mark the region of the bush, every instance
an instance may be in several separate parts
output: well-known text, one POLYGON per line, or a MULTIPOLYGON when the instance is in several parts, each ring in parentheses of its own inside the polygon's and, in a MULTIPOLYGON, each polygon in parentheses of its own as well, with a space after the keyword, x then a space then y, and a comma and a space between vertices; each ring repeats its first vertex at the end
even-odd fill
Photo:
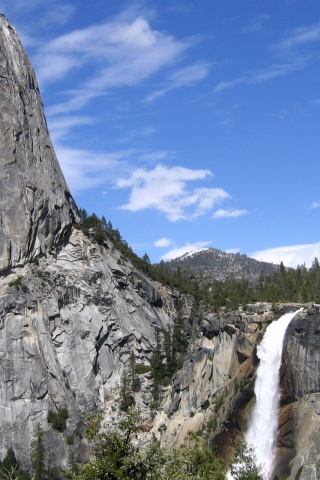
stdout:
POLYGON ((144 374, 150 372, 151 368, 149 365, 139 364, 141 365, 136 365, 136 373, 139 375, 144 374))
POLYGON ((18 288, 22 286, 22 280, 21 276, 18 276, 17 278, 11 281, 10 281, 8 285, 11 287, 16 287, 18 288))
POLYGON ((52 428, 60 432, 63 432, 66 428, 66 421, 68 417, 68 411, 66 407, 62 408, 56 413, 51 410, 48 411, 48 421, 52 426, 52 428))

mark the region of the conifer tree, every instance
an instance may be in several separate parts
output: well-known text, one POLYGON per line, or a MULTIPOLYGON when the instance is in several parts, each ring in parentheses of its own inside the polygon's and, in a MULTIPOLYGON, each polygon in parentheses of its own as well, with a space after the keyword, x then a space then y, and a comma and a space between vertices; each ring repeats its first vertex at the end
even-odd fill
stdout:
POLYGON ((129 408, 133 406, 136 403, 132 394, 131 383, 128 374, 126 370, 125 369, 122 375, 120 389, 120 409, 124 412, 128 412, 129 408))
POLYGON ((161 335, 160 331, 157 327, 155 330, 155 340, 156 344, 153 350, 150 362, 151 372, 153 377, 152 396, 156 406, 160 398, 160 389, 162 382, 165 369, 163 362, 164 357, 163 352, 161 335))
POLYGON ((46 461, 47 454, 44 436, 44 432, 41 428, 38 422, 35 433, 35 438, 33 442, 32 463, 33 471, 34 473, 33 480, 47 480, 46 461))
POLYGON ((140 382, 139 378, 137 374, 137 366, 135 356, 133 352, 131 352, 129 362, 129 376, 131 384, 131 391, 134 392, 138 392, 140 389, 140 382))

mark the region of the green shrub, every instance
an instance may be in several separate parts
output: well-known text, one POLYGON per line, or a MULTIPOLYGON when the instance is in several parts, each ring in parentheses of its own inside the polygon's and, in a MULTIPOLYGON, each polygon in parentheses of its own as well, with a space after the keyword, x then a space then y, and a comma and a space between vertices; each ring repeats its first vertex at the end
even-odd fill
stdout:
POLYGON ((202 411, 203 410, 205 410, 210 406, 210 402, 208 398, 201 406, 202 411))
POLYGON ((136 373, 139 375, 144 374, 150 372, 151 368, 149 365, 141 364, 140 365, 136 365, 136 373))
POLYGON ((11 281, 10 281, 8 285, 11 287, 16 287, 18 288, 22 286, 22 280, 21 276, 18 276, 17 278, 11 281))
POLYGON ((62 408, 56 413, 51 410, 48 411, 48 418, 47 416, 48 421, 52 426, 52 428, 60 432, 63 432, 66 428, 66 421, 68 417, 68 411, 66 407, 62 408))

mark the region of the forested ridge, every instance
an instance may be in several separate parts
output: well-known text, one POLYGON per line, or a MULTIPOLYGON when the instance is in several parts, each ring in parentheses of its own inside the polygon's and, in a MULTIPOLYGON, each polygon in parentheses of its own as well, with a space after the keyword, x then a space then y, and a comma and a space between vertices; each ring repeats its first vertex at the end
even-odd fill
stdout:
POLYGON ((111 238, 116 248, 120 250, 123 256, 132 262, 134 266, 147 274, 150 278, 182 293, 193 295, 198 303, 202 303, 205 307, 216 310, 222 307, 234 309, 241 305, 256 302, 299 302, 303 303, 312 302, 320 303, 320 266, 317 257, 309 269, 304 264, 294 268, 285 267, 282 262, 279 267, 271 273, 262 273, 256 282, 246 278, 238 279, 231 275, 224 281, 214 280, 203 283, 201 275, 195 276, 191 269, 179 264, 174 269, 164 261, 152 265, 147 252, 143 257, 139 257, 122 237, 118 229, 114 229, 111 222, 102 217, 100 220, 95 214, 89 215, 84 210, 80 209, 82 223, 81 227, 85 233, 90 234, 101 246, 105 238, 111 238))

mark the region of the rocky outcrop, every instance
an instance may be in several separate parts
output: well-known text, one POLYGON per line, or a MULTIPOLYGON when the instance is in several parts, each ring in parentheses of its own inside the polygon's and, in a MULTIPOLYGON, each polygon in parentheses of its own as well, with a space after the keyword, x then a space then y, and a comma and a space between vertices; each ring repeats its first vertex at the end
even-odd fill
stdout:
MULTIPOLYGON (((37 424, 46 432, 48 444, 56 454, 56 463, 66 468, 70 451, 81 452, 81 438, 84 411, 92 415, 103 408, 111 424, 119 403, 119 386, 121 375, 128 364, 131 352, 135 355, 137 364, 147 365, 153 343, 155 328, 165 329, 172 323, 164 308, 158 306, 159 296, 156 285, 136 272, 130 264, 123 261, 112 245, 106 242, 104 247, 94 244, 78 230, 73 230, 69 242, 38 261, 13 270, 5 277, 0 278, 0 407, 1 429, 0 458, 4 457, 8 448, 13 447, 23 465, 30 465, 30 443, 37 424), (48 423, 48 411, 59 412, 63 407, 68 409, 67 429, 63 432, 57 432, 48 423)), ((146 388, 142 395, 143 407, 147 408, 150 397, 146 388)))
POLYGON ((67 236, 76 218, 76 208, 61 171, 49 135, 37 82, 33 69, 14 29, 2 14, 0 16, 0 143, 0 273, 16 265, 22 265, 27 261, 45 251, 53 244, 58 242, 67 236))
MULTIPOLYGON (((228 429, 230 438, 235 429, 239 432, 244 425, 239 425, 240 419, 231 415, 234 409, 243 411, 244 405, 240 404, 246 396, 245 405, 249 402, 254 393, 247 395, 246 387, 251 383, 256 360, 255 355, 256 344, 260 340, 267 323, 273 320, 274 314, 271 310, 271 304, 259 305, 259 313, 242 311, 227 313, 221 316, 208 313, 204 319, 197 339, 192 345, 191 349, 182 368, 175 377, 172 387, 168 393, 155 423, 155 429, 161 433, 160 438, 164 445, 179 445, 184 441, 189 431, 197 431, 201 430, 209 436, 216 435, 228 429)), ((220 447, 233 444, 231 438, 227 442, 225 438, 220 447)))
POLYGON ((292 321, 287 330, 284 348, 282 373, 283 401, 280 418, 280 426, 278 440, 278 454, 277 471, 284 475, 289 475, 290 480, 294 480, 299 469, 302 468, 300 480, 316 479, 316 469, 320 461, 320 448, 319 441, 320 419, 320 318, 319 305, 310 305, 306 312, 298 314, 292 321))

